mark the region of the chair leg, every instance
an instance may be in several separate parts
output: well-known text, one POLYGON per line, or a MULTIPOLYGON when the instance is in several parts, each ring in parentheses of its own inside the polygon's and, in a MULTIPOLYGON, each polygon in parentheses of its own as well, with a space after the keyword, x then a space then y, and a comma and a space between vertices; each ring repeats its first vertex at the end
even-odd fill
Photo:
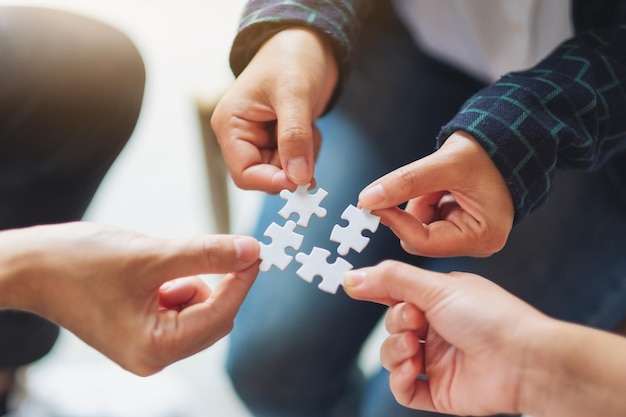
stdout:
POLYGON ((216 229, 216 233, 223 234, 231 233, 230 202, 228 188, 229 175, 215 134, 210 124, 211 117, 220 98, 213 100, 197 100, 197 108, 201 129, 210 190, 211 204, 214 216, 214 224, 216 229))

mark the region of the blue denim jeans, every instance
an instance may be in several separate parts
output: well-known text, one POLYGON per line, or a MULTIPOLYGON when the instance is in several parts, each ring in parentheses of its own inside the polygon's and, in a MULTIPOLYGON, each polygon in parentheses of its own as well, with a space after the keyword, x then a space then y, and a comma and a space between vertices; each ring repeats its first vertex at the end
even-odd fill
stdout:
MULTIPOLYGON (((254 415, 260 417, 314 417, 337 416, 392 417, 439 415, 404 408, 396 403, 388 387, 388 374, 383 370, 367 380, 359 369, 356 362, 364 342, 385 311, 381 305, 351 300, 341 290, 335 295, 324 293, 294 274, 299 264, 293 261, 284 272, 274 269, 260 275, 238 314, 232 334, 227 367, 235 389, 254 415)), ((614 327, 626 314, 626 210, 613 193, 604 173, 559 173, 555 181, 554 192, 549 202, 515 228, 505 249, 490 258, 425 259, 406 254, 393 234, 383 226, 374 234, 368 247, 360 254, 352 252, 346 259, 356 267, 375 264, 384 259, 396 259, 438 271, 462 270, 477 273, 493 280, 550 315, 607 329, 614 327)), ((329 192, 322 205, 329 211, 324 219, 313 217, 307 228, 301 231, 305 237, 300 251, 308 252, 314 245, 334 252, 337 244, 329 240, 330 232, 347 205, 356 203, 359 191, 371 181, 392 170, 432 152, 439 128, 455 113, 462 102, 481 87, 480 83, 421 54, 401 26, 392 19, 368 31, 358 59, 338 105, 319 122, 324 139, 315 174, 318 185, 329 192)), ((284 223, 277 213, 286 202, 277 196, 267 196, 255 235, 262 241, 269 241, 262 234, 271 222, 284 223)))

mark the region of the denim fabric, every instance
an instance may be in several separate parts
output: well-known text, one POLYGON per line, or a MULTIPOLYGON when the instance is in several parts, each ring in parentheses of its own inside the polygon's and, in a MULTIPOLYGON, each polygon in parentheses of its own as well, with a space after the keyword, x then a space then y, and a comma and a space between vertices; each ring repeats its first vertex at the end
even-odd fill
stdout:
MULTIPOLYGON (((438 415, 403 408, 396 403, 388 387, 388 374, 383 370, 368 379, 360 372, 356 361, 364 342, 385 311, 380 305, 351 300, 340 289, 337 295, 325 294, 294 274, 299 265, 294 260, 284 272, 274 269, 260 274, 236 319, 230 341, 227 368, 235 389, 256 417, 323 417, 330 416, 393 417, 438 415)), ((626 212, 614 196, 604 173, 589 174, 558 172, 554 193, 548 204, 517 226, 507 246, 501 253, 486 259, 426 259, 407 255, 400 247, 397 238, 385 227, 380 227, 363 253, 352 253, 346 258, 356 267, 374 264, 389 257, 440 271, 459 270, 476 272, 494 280, 549 314, 565 319, 611 329, 626 313, 626 212)), ((328 240, 333 224, 342 223, 340 216, 347 204, 355 204, 359 190, 377 177, 434 151, 437 132, 456 112, 465 99, 482 87, 479 83, 419 53, 404 30, 392 24, 364 31, 367 35, 343 95, 333 110, 319 122, 324 139, 315 174, 318 185, 330 192, 322 204, 329 212, 323 219, 313 218, 305 230, 302 251, 318 246, 334 251, 337 244, 328 240)), ((263 232, 271 222, 285 222, 276 212, 286 203, 276 195, 265 200, 255 235, 264 242, 263 232)))

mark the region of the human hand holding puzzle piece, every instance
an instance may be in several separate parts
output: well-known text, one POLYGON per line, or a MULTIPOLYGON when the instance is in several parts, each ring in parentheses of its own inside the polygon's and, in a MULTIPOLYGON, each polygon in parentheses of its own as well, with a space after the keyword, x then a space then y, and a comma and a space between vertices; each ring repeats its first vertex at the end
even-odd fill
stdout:
MULTIPOLYGON (((263 235, 272 239, 270 244, 261 243, 261 260, 260 271, 267 272, 273 265, 283 271, 289 264, 294 257, 284 252, 286 248, 290 247, 297 251, 301 246, 304 236, 294 231, 296 225, 306 227, 313 214, 319 217, 326 217, 327 211, 321 205, 322 200, 329 194, 323 189, 319 187, 315 193, 308 192, 309 184, 300 186, 293 192, 286 190, 281 191, 280 198, 288 201, 278 214, 287 220, 291 214, 295 213, 299 216, 297 222, 288 219, 283 227, 275 223, 270 224, 263 235)), ((320 276, 323 280, 317 287, 326 292, 335 294, 342 282, 344 273, 353 268, 351 264, 341 257, 337 257, 334 263, 329 263, 327 259, 331 253, 326 249, 314 247, 309 254, 300 252, 295 255, 296 261, 302 265, 295 273, 305 281, 312 282, 315 276, 320 276)), ((340 244, 336 251, 341 255, 345 255, 352 249, 360 253, 367 245, 370 239, 362 235, 363 230, 376 231, 380 222, 380 218, 374 215, 368 210, 349 205, 340 217, 349 222, 347 226, 335 225, 331 233, 330 240, 340 244)))

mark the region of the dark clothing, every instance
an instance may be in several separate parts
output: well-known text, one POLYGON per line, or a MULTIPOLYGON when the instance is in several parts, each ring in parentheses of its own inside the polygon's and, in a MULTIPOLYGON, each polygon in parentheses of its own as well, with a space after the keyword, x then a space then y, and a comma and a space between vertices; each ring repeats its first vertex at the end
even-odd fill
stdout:
MULTIPOLYGON (((0 7, 0 135, 0 229, 20 228, 40 224, 65 222, 81 219, 104 175, 129 138, 137 120, 143 96, 145 76, 142 59, 131 42, 119 32, 99 22, 65 12, 25 7, 0 7)), ((58 334, 58 327, 43 319, 26 313, 5 311, 0 313, 0 368, 15 368, 29 363, 41 357, 51 349, 58 334)))
MULTIPOLYGON (((427 259, 406 254, 389 228, 379 228, 363 253, 351 253, 345 258, 357 268, 392 258, 441 272, 468 271, 487 277, 552 317, 612 330, 626 315, 626 214, 611 185, 626 184, 624 154, 612 156, 626 143, 624 50, 626 31, 618 24, 624 15, 623 1, 574 1, 577 37, 565 43, 539 65, 547 80, 540 80, 538 69, 509 75, 490 87, 427 55, 419 49, 386 0, 251 0, 246 8, 231 52, 231 64, 236 75, 245 67, 262 42, 281 28, 297 25, 310 27, 331 41, 343 74, 331 110, 317 122, 324 139, 316 164, 315 179, 329 194, 323 202, 328 214, 308 226, 301 251, 307 253, 311 247, 333 248, 328 236, 347 205, 355 203, 359 190, 378 177, 433 152, 441 127, 460 129, 471 131, 488 148, 514 194, 518 222, 532 210, 538 209, 514 228, 503 251, 488 258, 427 259), (521 118, 506 94, 529 92, 528 102, 538 114, 521 118), (597 172, 557 172, 552 198, 538 208, 552 188, 551 177, 558 167, 597 172), (544 87, 558 82, 565 91, 555 98, 544 87), (485 106, 489 111, 481 124, 472 120, 485 106), (578 75, 581 64, 596 67, 578 75), (580 64, 577 68, 564 64, 569 58, 580 64), (537 175, 537 167, 547 168, 542 177, 537 175), (502 90, 510 80, 518 85, 502 90)), ((358 362, 361 349, 385 310, 383 305, 354 301, 341 292, 328 296, 297 277, 295 261, 288 268, 260 274, 239 311, 230 340, 227 368, 235 390, 256 417, 426 417, 440 414, 408 409, 398 405, 389 389, 389 375, 383 368, 364 376, 358 362)), ((254 236, 263 241, 263 233, 285 202, 278 196, 267 196, 254 236)))
MULTIPOLYGON (((573 5, 573 18, 575 37, 563 43, 534 68, 505 75, 502 79, 469 97, 456 116, 443 127, 438 137, 439 145, 455 130, 466 130, 483 145, 506 180, 513 197, 517 222, 542 204, 550 193, 555 169, 595 170, 626 148, 626 2, 618 0, 604 0, 597 2, 574 0, 573 5)), ((342 80, 349 74, 359 42, 359 35, 366 19, 379 19, 388 13, 389 1, 355 0, 302 0, 297 2, 282 0, 251 0, 246 7, 231 53, 231 65, 236 76, 242 71, 262 43, 280 28, 297 25, 310 27, 331 41, 341 70, 342 80)), ((621 182, 622 189, 626 182, 625 175, 621 182)))

